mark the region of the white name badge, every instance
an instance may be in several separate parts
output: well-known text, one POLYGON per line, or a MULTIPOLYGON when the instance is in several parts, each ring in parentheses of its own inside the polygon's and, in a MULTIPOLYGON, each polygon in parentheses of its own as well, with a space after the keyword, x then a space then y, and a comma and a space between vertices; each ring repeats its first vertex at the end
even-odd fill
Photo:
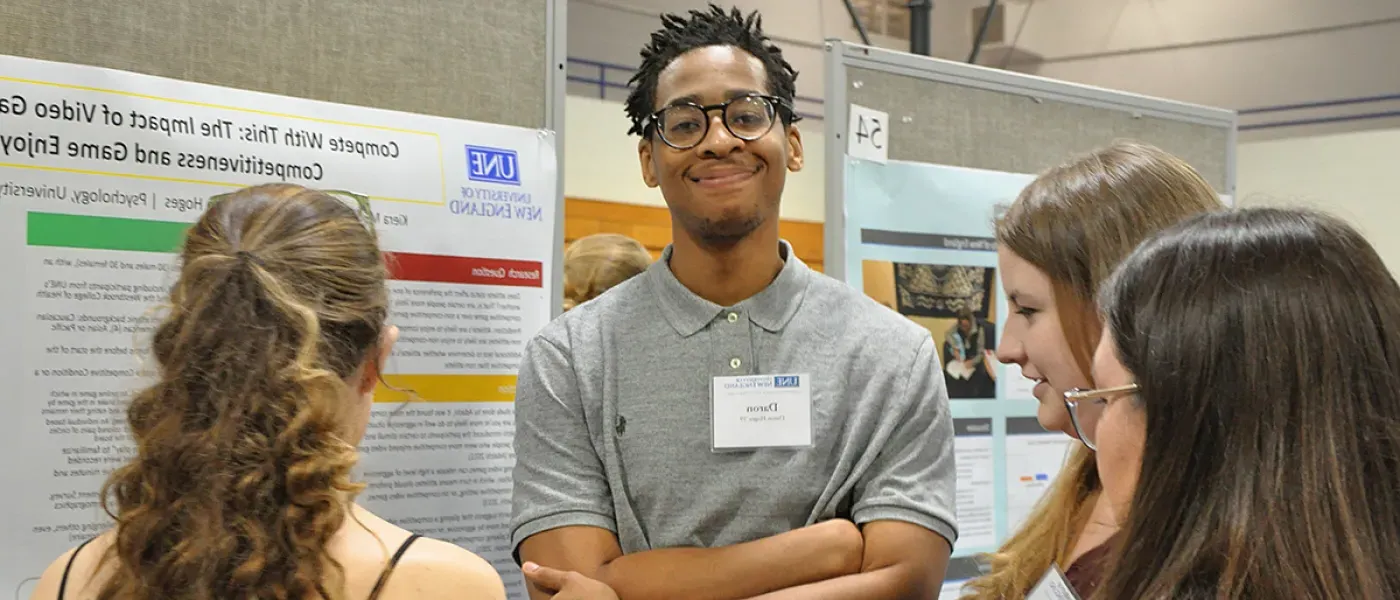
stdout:
POLYGON ((1079 595, 1070 584, 1064 574, 1057 565, 1053 564, 1042 578, 1031 590, 1026 597, 1026 600, 1081 600, 1079 595))
POLYGON ((782 447, 806 447, 812 445, 811 397, 810 376, 804 375, 769 375, 714 378, 712 392, 712 448, 719 451, 782 447))

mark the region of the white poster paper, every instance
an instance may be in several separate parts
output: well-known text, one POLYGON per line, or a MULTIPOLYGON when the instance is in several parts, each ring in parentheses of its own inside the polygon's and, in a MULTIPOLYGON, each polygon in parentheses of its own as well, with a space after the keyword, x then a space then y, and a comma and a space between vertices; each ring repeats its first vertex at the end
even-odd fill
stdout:
POLYGON ((966 585, 967 581, 945 581, 941 584, 939 599, 955 599, 959 597, 962 591, 962 588, 966 585))
POLYGON ((850 116, 847 154, 852 157, 885 163, 888 157, 888 145, 889 127, 888 114, 883 112, 858 105, 850 104, 849 109, 850 116))
POLYGON ((418 401, 382 389, 362 449, 363 504, 412 531, 458 543, 490 560, 505 577, 514 597, 525 597, 507 538, 513 457, 511 447, 515 374, 524 344, 549 318, 557 174, 554 136, 545 132, 275 96, 88 67, 0 56, 0 243, 8 247, 0 300, 8 343, 0 347, 0 372, 11 387, 11 412, 0 423, 0 452, 11 459, 2 476, 7 517, 0 529, 0 590, 24 598, 49 560, 109 526, 96 504, 99 485, 112 468, 132 454, 123 412, 130 391, 142 381, 153 307, 164 299, 182 232, 204 210, 209 196, 256 183, 280 181, 369 195, 383 247, 395 257, 391 321, 403 330, 385 378, 396 387, 415 390, 418 401))
POLYGON ((1046 432, 1034 417, 1012 417, 1007 419, 1007 433, 1005 438, 1007 507, 1008 531, 1017 530, 1058 475, 1073 445, 1080 443, 1062 432, 1046 432))
POLYGON ((1025 377, 1019 365, 1012 363, 1003 365, 1005 381, 1005 398, 1013 400, 1036 400, 1034 393, 1035 381, 1025 377))
POLYGON ((954 419, 955 438, 954 443, 957 474, 956 501, 956 514, 959 527, 958 547, 973 548, 994 547, 997 542, 996 529, 995 476, 992 419, 988 418, 954 419))

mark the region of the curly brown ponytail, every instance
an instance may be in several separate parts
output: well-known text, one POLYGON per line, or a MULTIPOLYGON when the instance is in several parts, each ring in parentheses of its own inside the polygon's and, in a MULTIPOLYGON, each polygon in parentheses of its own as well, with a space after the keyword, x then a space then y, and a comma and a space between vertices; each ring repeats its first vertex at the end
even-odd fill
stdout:
POLYGON ((113 567, 98 596, 101 600, 252 598, 263 600, 344 597, 344 569, 327 555, 326 546, 345 521, 352 498, 363 488, 350 477, 357 459, 353 410, 345 381, 376 351, 388 308, 385 267, 373 235, 345 203, 327 194, 292 185, 276 184, 244 189, 212 205, 186 236, 178 280, 170 291, 169 312, 154 333, 152 353, 158 368, 158 381, 135 396, 127 414, 137 454, 110 477, 103 490, 103 508, 117 520, 115 543, 102 559, 113 567))

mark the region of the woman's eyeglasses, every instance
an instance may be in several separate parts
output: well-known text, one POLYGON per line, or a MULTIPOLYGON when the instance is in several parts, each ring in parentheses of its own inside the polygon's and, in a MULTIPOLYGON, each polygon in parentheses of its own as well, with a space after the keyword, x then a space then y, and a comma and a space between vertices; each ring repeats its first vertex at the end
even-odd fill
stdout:
POLYGON ((1074 389, 1063 393, 1065 405, 1076 433, 1083 443, 1092 450, 1097 450, 1096 435, 1097 424, 1110 400, 1137 392, 1139 388, 1136 383, 1127 385, 1096 389, 1074 389))
POLYGON ((778 117, 779 110, 791 110, 783 100, 774 96, 750 94, 736 97, 719 104, 703 105, 691 102, 675 103, 653 113, 649 118, 650 124, 660 136, 663 142, 674 148, 682 150, 693 148, 702 142, 708 134, 711 123, 710 113, 717 110, 722 111, 722 122, 731 135, 741 140, 752 141, 760 138, 770 131, 778 117))

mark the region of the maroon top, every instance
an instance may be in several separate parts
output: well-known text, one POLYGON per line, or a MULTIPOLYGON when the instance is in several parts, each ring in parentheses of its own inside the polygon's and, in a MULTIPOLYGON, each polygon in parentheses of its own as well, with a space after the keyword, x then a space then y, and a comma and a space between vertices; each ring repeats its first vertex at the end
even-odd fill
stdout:
POLYGON ((1103 581, 1108 556, 1116 540, 1116 536, 1085 553, 1075 560, 1065 572, 1066 578, 1082 599, 1091 597, 1103 581))

